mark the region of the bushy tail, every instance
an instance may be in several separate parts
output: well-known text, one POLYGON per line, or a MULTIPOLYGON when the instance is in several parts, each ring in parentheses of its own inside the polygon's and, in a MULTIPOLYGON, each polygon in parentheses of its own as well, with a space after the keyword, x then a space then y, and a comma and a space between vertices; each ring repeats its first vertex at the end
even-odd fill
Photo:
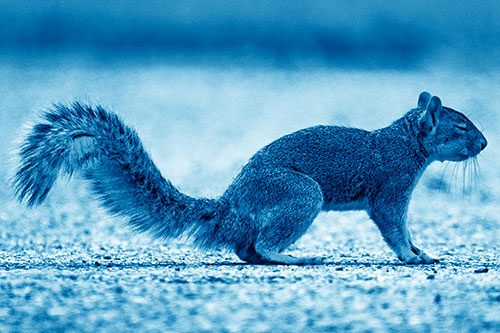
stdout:
POLYGON ((101 200, 104 207, 114 214, 127 217, 137 230, 150 232, 162 238, 174 237, 186 232, 194 237, 195 242, 202 247, 207 247, 224 245, 220 223, 227 210, 223 202, 209 199, 196 199, 179 192, 169 181, 164 179, 143 147, 141 142, 135 131, 123 123, 116 114, 108 112, 101 107, 94 107, 75 103, 70 106, 56 105, 42 116, 42 121, 31 128, 19 152, 19 164, 14 180, 15 191, 20 201, 26 201, 30 206, 42 203, 60 172, 70 175, 81 169, 84 177, 90 181, 92 190, 101 200))

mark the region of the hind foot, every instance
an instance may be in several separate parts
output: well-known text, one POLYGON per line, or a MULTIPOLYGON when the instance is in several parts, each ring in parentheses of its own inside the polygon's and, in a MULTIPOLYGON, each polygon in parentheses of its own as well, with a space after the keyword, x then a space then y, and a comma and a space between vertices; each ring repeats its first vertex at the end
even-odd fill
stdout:
POLYGON ((261 251, 261 253, 257 253, 252 247, 243 252, 237 252, 238 257, 247 263, 254 264, 268 265, 272 264, 293 265, 319 265, 324 263, 325 259, 324 257, 294 257, 290 255, 280 253, 271 251, 261 251))
POLYGON ((422 252, 418 255, 414 255, 403 260, 400 256, 399 258, 403 263, 408 265, 425 264, 432 264, 439 263, 439 261, 440 260, 429 257, 426 253, 422 252))
POLYGON ((324 263, 325 258, 319 257, 294 257, 290 255, 283 254, 274 252, 267 252, 262 254, 262 258, 267 261, 271 264, 296 265, 319 265, 324 263))

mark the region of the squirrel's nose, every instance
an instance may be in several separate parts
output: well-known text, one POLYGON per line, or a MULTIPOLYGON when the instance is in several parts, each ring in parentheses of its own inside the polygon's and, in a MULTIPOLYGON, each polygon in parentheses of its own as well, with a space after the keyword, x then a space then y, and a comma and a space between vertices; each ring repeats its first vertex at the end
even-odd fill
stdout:
POLYGON ((480 141, 481 146, 481 150, 484 150, 485 149, 487 145, 487 141, 485 137, 483 136, 480 141))

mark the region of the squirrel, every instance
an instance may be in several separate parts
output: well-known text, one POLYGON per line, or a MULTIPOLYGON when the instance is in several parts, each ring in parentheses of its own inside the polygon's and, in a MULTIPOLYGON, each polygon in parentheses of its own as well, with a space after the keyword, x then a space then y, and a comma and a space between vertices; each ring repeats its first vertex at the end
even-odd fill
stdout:
POLYGON ((29 206, 40 204, 44 201, 60 171, 69 175, 79 171, 90 184, 90 189, 109 213, 126 217, 134 229, 165 239, 185 235, 202 249, 219 248, 233 250, 241 260, 254 264, 289 264, 302 265, 323 263, 325 258, 301 258, 281 253, 303 235, 321 211, 365 210, 378 227, 387 244, 404 264, 430 264, 439 262, 414 245, 407 227, 406 217, 411 194, 425 168, 434 161, 463 161, 480 153, 487 145, 487 139, 466 116, 451 108, 442 106, 440 98, 424 91, 419 95, 417 106, 387 127, 371 131, 355 128, 321 125, 303 129, 281 137, 258 151, 241 170, 224 193, 218 199, 195 198, 181 192, 164 178, 144 148, 135 130, 124 124, 117 115, 99 106, 84 105, 77 102, 70 105, 57 104, 43 114, 41 121, 30 128, 19 150, 19 160, 13 182, 17 198, 29 206))

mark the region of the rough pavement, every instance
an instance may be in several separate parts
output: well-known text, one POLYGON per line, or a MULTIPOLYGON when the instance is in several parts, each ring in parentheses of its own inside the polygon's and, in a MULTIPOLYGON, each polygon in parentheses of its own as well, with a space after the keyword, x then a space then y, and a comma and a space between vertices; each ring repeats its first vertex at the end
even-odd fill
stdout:
MULTIPOLYGON (((371 222, 362 213, 326 214, 321 216, 311 230, 290 252, 294 255, 322 255, 328 257, 327 264, 318 266, 258 266, 241 263, 232 253, 218 252, 203 253, 181 242, 152 241, 145 236, 135 234, 123 224, 102 212, 91 202, 84 205, 56 203, 27 212, 11 202, 6 205, 10 220, 3 213, 0 246, 0 332, 62 331, 67 332, 115 332, 119 331, 178 332, 209 331, 238 332, 294 332, 347 330, 362 331, 485 331, 498 332, 500 328, 500 279, 497 248, 490 248, 473 240, 478 228, 467 224, 462 225, 470 240, 455 248, 434 239, 425 243, 424 249, 443 260, 438 265, 402 266, 383 242, 371 222), (326 228, 334 229, 327 236, 326 228)), ((428 225, 418 232, 432 234, 428 225)))

